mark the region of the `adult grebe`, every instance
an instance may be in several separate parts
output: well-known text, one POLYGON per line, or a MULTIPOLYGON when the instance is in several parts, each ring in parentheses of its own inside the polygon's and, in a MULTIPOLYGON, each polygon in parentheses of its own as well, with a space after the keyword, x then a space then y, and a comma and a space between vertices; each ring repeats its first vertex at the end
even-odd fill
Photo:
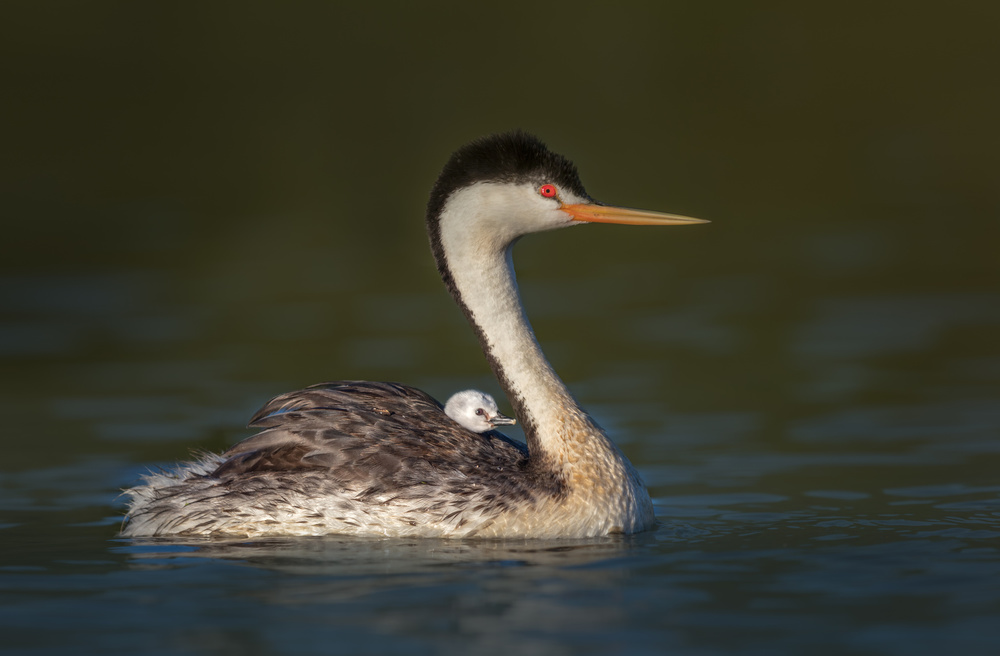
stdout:
POLYGON ((470 431, 477 433, 483 433, 494 429, 498 426, 516 424, 515 420, 500 413, 495 399, 487 393, 474 389, 470 389, 453 394, 444 405, 444 413, 470 431))
POLYGON ((437 401, 417 389, 392 383, 350 382, 328 383, 274 398, 253 417, 249 426, 263 430, 223 453, 145 477, 142 485, 126 491, 131 498, 123 536, 228 535, 246 536, 348 534, 375 536, 503 537, 586 537, 647 530, 656 524, 650 499, 638 473, 602 430, 576 402, 543 355, 520 304, 510 251, 518 238, 531 233, 590 222, 654 225, 699 223, 698 219, 599 205, 588 196, 572 163, 523 132, 484 137, 454 152, 431 191, 426 217, 431 247, 443 281, 475 330, 484 352, 525 430, 527 447, 491 431, 478 436, 449 419, 437 401))

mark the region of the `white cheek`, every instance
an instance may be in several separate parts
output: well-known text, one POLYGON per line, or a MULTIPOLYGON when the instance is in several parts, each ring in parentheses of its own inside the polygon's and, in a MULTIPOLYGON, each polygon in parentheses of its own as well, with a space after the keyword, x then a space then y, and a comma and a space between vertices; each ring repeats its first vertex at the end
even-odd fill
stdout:
MULTIPOLYGON (((530 184, 517 186, 493 183, 477 183, 455 193, 448 201, 441 215, 441 223, 462 222, 459 229, 441 231, 448 234, 460 251, 467 252, 478 247, 501 249, 519 237, 527 234, 561 228, 576 224, 568 214, 559 209, 559 200, 542 197, 530 184)), ((569 201, 564 197, 562 202, 585 202, 571 194, 569 201)))

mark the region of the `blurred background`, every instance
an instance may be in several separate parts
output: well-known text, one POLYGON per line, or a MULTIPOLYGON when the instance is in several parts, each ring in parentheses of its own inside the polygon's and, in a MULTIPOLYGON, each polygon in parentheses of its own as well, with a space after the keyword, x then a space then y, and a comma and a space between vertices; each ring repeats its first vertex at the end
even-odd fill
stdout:
MULTIPOLYGON (((529 130, 575 161, 592 196, 608 202, 710 218, 712 225, 657 231, 602 226, 528 239, 517 251, 520 280, 534 325, 557 368, 586 402, 614 392, 691 410, 786 411, 791 402, 857 402, 866 374, 851 356, 879 354, 883 360, 943 347, 993 381, 997 372, 1000 131, 994 29, 1000 11, 989 4, 880 3, 855 6, 627 3, 610 11, 603 3, 516 3, 474 8, 465 4, 229 3, 43 3, 8 3, 0 31, 4 85, 0 342, 10 441, 6 466, 27 466, 74 452, 154 449, 141 436, 187 445, 212 427, 239 426, 256 403, 287 388, 335 378, 385 378, 426 385, 443 396, 462 380, 493 384, 470 332, 440 286, 426 247, 422 218, 428 190, 451 150, 474 137, 515 127, 529 130), (52 422, 59 425, 45 441, 22 439, 52 422), (616 382, 592 398, 585 383, 616 382), (825 358, 823 373, 806 371, 815 358, 825 358)), ((914 357, 881 382, 880 394, 920 401, 913 377, 928 385, 941 364, 914 357)))
POLYGON ((102 454, 140 463, 175 459, 194 446, 221 448, 237 437, 252 409, 274 393, 333 378, 391 379, 422 385, 441 398, 470 383, 498 393, 467 326, 442 289, 427 250, 422 219, 427 192, 451 150, 479 135, 519 127, 533 132, 576 162, 591 195, 608 202, 710 218, 712 225, 658 230, 596 226, 527 239, 516 252, 525 302, 547 353, 586 406, 611 403, 602 421, 645 423, 650 433, 672 432, 664 413, 726 413, 749 420, 761 438, 782 449, 791 423, 818 409, 901 403, 926 414, 931 392, 968 404, 975 397, 995 398, 1000 367, 1000 269, 997 265, 1000 94, 993 79, 998 52, 993 30, 1000 11, 985 3, 954 5, 883 3, 850 9, 777 2, 766 6, 627 3, 610 12, 602 3, 510 3, 494 8, 448 3, 353 6, 340 3, 244 4, 14 3, 0 29, 5 84, 0 328, 8 469, 64 465, 102 454))
POLYGON ((531 237, 514 251, 524 300, 543 347, 564 379, 644 473, 663 519, 700 494, 735 491, 787 500, 789 514, 810 498, 862 500, 877 517, 901 498, 921 504, 945 489, 992 500, 985 521, 996 536, 996 478, 1000 424, 1000 193, 1000 93, 997 82, 999 4, 980 2, 774 3, 583 2, 431 3, 242 3, 9 2, 0 21, 0 214, 0 407, 5 423, 0 477, 7 562, 48 568, 53 558, 37 545, 85 533, 99 561, 122 512, 117 490, 133 483, 146 467, 185 458, 194 449, 222 449, 245 435, 244 422, 269 396, 324 380, 358 378, 407 381, 441 398, 472 385, 500 395, 468 326, 443 289, 427 249, 423 217, 428 190, 451 151, 474 137, 515 127, 531 131, 576 163, 591 196, 606 202, 708 218, 710 225, 665 229, 596 226, 531 237))

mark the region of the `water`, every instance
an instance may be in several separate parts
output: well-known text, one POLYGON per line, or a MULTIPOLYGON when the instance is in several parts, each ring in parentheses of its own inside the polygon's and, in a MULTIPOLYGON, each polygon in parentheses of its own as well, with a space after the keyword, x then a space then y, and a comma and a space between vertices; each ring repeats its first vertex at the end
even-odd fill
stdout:
POLYGON ((868 9, 863 21, 791 5, 775 9, 687 10, 650 7, 604 17, 587 8, 559 15, 569 35, 599 25, 609 47, 560 50, 549 28, 513 15, 484 18, 452 8, 385 16, 318 6, 277 17, 212 9, 195 18, 156 8, 35 15, 1 37, 12 53, 14 126, 3 173, 4 239, 0 270, 0 411, 5 420, 0 486, 0 652, 21 654, 360 653, 994 654, 1000 651, 1000 403, 1000 269, 997 265, 997 100, 984 83, 997 56, 991 16, 947 15, 910 6, 905 15, 868 9), (427 190, 448 152, 467 138, 512 125, 528 127, 574 158, 589 189, 599 199, 711 218, 712 225, 654 229, 595 226, 525 239, 515 253, 524 300, 545 351, 573 391, 642 471, 661 525, 650 534, 587 541, 515 542, 320 539, 168 542, 118 539, 123 489, 150 468, 234 443, 254 410, 272 395, 331 378, 364 378, 410 382, 441 398, 473 385, 501 397, 467 326, 437 280, 420 223, 427 190), (525 38, 517 52, 453 58, 514 32, 525 38), (502 81, 502 90, 481 83, 483 69, 502 81), (421 24, 448 37, 428 43, 421 24))

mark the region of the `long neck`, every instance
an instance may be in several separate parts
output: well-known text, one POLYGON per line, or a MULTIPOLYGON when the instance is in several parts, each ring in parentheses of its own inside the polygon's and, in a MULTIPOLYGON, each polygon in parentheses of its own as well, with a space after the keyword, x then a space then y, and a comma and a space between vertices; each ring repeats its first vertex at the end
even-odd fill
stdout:
POLYGON ((529 323, 519 297, 509 248, 488 259, 478 258, 477 266, 452 269, 455 282, 453 294, 476 331, 487 359, 523 425, 530 450, 535 454, 557 450, 552 438, 568 417, 583 414, 576 402, 545 357, 529 323))
POLYGON ((517 197, 503 197, 503 188, 481 186, 453 194, 446 204, 434 195, 429 206, 428 225, 432 249, 443 280, 475 330, 491 366, 524 428, 529 450, 528 468, 555 483, 556 497, 560 498, 557 515, 551 518, 554 532, 562 522, 570 522, 569 531, 591 535, 617 531, 631 532, 651 527, 656 523, 649 495, 635 469, 592 419, 580 408, 542 353, 521 305, 510 252, 518 236, 537 230, 531 216, 506 209, 516 204, 517 197))
POLYGON ((565 462, 579 454, 579 448, 569 443, 585 440, 591 443, 588 449, 618 451, 580 407, 544 356, 526 316, 520 300, 511 257, 513 241, 483 236, 490 230, 460 229, 446 223, 453 217, 442 217, 442 223, 432 228, 432 245, 443 279, 475 330, 490 364, 524 429, 532 459, 565 462))

